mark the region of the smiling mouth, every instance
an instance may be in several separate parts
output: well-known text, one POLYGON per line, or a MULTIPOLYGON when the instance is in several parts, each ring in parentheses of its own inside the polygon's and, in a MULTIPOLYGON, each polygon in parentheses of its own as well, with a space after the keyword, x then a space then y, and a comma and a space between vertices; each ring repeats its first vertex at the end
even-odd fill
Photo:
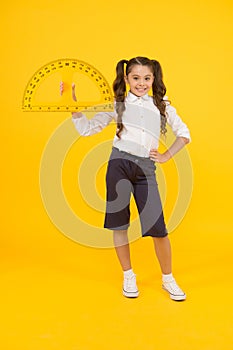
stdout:
POLYGON ((136 88, 137 91, 145 91, 147 89, 145 88, 136 88))

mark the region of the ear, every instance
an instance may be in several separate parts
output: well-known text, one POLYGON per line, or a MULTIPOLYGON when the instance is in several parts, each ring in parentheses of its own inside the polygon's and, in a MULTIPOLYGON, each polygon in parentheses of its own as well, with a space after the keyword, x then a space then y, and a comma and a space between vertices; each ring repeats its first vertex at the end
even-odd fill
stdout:
POLYGON ((128 84, 128 79, 126 75, 125 74, 124 79, 126 84, 128 84))

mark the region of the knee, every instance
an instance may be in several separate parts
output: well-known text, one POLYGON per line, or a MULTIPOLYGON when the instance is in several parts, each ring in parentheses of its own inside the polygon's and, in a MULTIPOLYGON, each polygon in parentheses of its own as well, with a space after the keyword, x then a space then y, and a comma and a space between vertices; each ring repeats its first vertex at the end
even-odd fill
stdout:
POLYGON ((160 237, 152 237, 155 244, 162 244, 166 242, 169 242, 169 239, 167 235, 166 236, 160 237))
POLYGON ((115 235, 120 235, 118 236, 123 235, 127 235, 127 230, 114 230, 113 233, 115 235))

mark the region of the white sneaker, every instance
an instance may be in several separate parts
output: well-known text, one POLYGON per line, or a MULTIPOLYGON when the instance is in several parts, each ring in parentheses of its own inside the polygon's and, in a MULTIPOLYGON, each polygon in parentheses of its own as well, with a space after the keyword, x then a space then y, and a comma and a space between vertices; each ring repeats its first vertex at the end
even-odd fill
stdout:
POLYGON ((136 283, 136 275, 134 274, 129 277, 124 277, 123 290, 123 295, 126 297, 130 298, 134 298, 138 297, 139 293, 136 283))
POLYGON ((185 294, 180 288, 177 284, 174 278, 169 281, 165 282, 163 280, 162 288, 167 291, 170 295, 170 298, 173 300, 178 301, 182 301, 186 299, 186 295, 185 294))

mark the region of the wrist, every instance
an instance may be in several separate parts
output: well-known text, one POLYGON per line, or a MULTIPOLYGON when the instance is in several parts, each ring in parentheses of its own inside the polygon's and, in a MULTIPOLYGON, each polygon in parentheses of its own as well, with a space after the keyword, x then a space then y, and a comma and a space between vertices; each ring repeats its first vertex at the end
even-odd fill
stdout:
POLYGON ((165 161, 167 161, 171 159, 172 157, 171 152, 170 154, 169 150, 168 150, 164 153, 163 154, 165 158, 165 161))
POLYGON ((80 112, 72 112, 72 118, 74 119, 81 118, 82 117, 82 113, 80 112))

